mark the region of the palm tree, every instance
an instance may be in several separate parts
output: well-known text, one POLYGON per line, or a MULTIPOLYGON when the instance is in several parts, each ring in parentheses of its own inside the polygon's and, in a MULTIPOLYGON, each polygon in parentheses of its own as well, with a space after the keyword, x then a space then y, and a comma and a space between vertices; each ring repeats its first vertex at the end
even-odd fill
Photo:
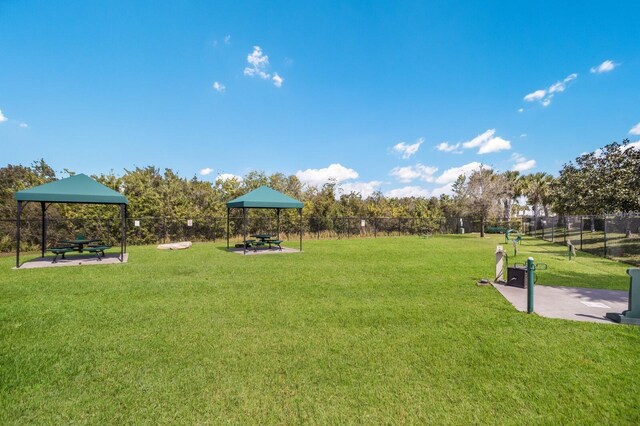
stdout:
POLYGON ((505 197, 503 201, 504 209, 503 220, 508 223, 511 219, 513 205, 522 194, 523 188, 522 183, 523 179, 518 171, 505 171, 503 175, 507 184, 505 197))
POLYGON ((525 176, 524 194, 527 198, 529 203, 533 206, 534 216, 536 223, 539 215, 540 208, 543 208, 545 217, 548 217, 548 210, 550 194, 550 188, 554 178, 547 173, 540 172, 525 176))

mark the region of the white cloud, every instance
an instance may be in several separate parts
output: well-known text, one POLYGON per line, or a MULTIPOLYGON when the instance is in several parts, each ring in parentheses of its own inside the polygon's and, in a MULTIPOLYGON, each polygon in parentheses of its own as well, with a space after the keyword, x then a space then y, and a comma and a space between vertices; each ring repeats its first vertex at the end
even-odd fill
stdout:
POLYGON ((419 179, 426 182, 433 182, 434 178, 433 175, 439 170, 435 167, 425 166, 419 163, 414 166, 396 167, 390 171, 390 175, 395 177, 401 182, 406 183, 410 182, 415 179, 419 179))
POLYGON ((640 140, 638 140, 638 141, 630 143, 623 147, 622 148, 623 151, 625 151, 629 149, 633 149, 640 150, 640 140))
POLYGON ((430 191, 424 188, 417 186, 406 186, 404 187, 395 189, 388 191, 385 195, 390 198, 417 197, 428 197, 432 194, 430 191))
POLYGON ((479 147, 478 154, 486 154, 511 149, 511 142, 495 135, 496 129, 490 129, 468 141, 461 144, 465 148, 472 148, 479 147))
POLYGON ((519 135, 521 136, 519 137, 523 138, 527 137, 527 134, 525 133, 523 133, 519 135))
POLYGON ((215 81, 212 86, 215 90, 221 93, 225 92, 226 88, 226 86, 222 84, 217 81, 215 81))
POLYGON ((540 89, 526 95, 523 99, 528 102, 539 100, 545 97, 546 93, 546 89, 540 89))
POLYGON ((408 159, 418 151, 420 147, 424 142, 424 138, 420 138, 413 144, 406 144, 405 142, 401 142, 393 146, 392 150, 401 155, 403 159, 408 159))
POLYGON ((6 116, 5 117, 0 109, 0 123, 2 122, 6 122, 8 120, 6 116))
POLYGON ((453 194, 453 182, 447 184, 440 187, 438 187, 432 190, 431 195, 435 197, 438 197, 442 195, 449 195, 453 194))
POLYGON ((318 186, 327 183, 330 179, 334 179, 338 183, 350 179, 356 179, 359 175, 355 170, 345 167, 337 163, 336 164, 332 164, 325 168, 315 169, 300 170, 296 172, 296 175, 300 181, 310 186, 318 186))
POLYGON ((279 88, 282 86, 284 79, 277 74, 279 73, 274 73, 273 77, 272 78, 274 85, 279 88))
POLYGON ((630 143, 626 146, 629 148, 631 148, 635 149, 640 150, 640 140, 638 140, 638 141, 630 143))
POLYGON ((260 46, 254 46, 253 51, 247 57, 247 61, 250 66, 244 68, 244 75, 253 77, 257 75, 263 79, 268 79, 271 75, 265 71, 269 64, 269 57, 266 55, 264 55, 260 46))
POLYGON ((519 113, 523 113, 524 112, 524 108, 519 108, 518 111, 519 113))
POLYGON ((463 143, 464 148, 473 148, 477 147, 481 145, 490 139, 494 135, 496 130, 494 129, 488 129, 488 130, 481 134, 475 137, 469 141, 463 143))
POLYGON ((445 185, 456 181, 457 178, 461 175, 467 176, 474 171, 479 169, 482 167, 486 169, 491 169, 491 166, 484 165, 478 162, 472 162, 461 166, 448 169, 435 179, 435 182, 442 185, 445 185))
POLYGON ((208 168, 204 168, 199 171, 200 175, 205 176, 206 176, 212 173, 214 169, 206 167, 208 168))
POLYGON ((477 154, 484 154, 502 151, 503 150, 507 150, 511 149, 510 141, 504 139, 500 137, 495 137, 488 140, 487 143, 482 145, 479 150, 477 154))
POLYGON ((282 86, 284 79, 276 72, 272 75, 267 70, 270 64, 269 63, 269 56, 264 54, 260 46, 254 46, 252 52, 247 57, 247 61, 250 66, 245 67, 243 72, 245 76, 253 77, 257 76, 263 79, 271 79, 276 87, 280 88, 282 86))
POLYGON ((419 172, 415 171, 413 166, 406 166, 404 167, 397 167, 391 170, 390 175, 395 177, 401 182, 406 182, 404 183, 410 182, 420 176, 419 172))
POLYGON ((228 173, 222 173, 217 176, 216 181, 221 181, 223 182, 227 180, 234 179, 241 181, 243 180, 241 176, 236 175, 228 173))
MULTIPOLYGON (((629 130, 629 134, 634 135, 640 135, 640 122, 639 122, 629 130)), ((0 111, 0 115, 1 117, 1 113, 0 111)), ((1 118, 0 121, 2 121, 1 118)))
POLYGON ((447 142, 443 142, 434 147, 438 150, 443 152, 462 153, 462 152, 459 148, 461 144, 459 143, 454 144, 450 144, 447 142))
POLYGON ((22 123, 19 124, 19 127, 24 128, 28 128, 28 127, 27 123, 22 122, 22 123))
POLYGON ((232 35, 226 35, 224 38, 224 43, 228 45, 230 44, 231 36, 232 35))
POLYGON ((382 183, 381 181, 371 181, 369 182, 348 182, 340 184, 340 188, 342 189, 343 193, 348 194, 352 192, 359 193, 364 199, 370 196, 376 191, 377 191, 382 183))
POLYGON ((613 70, 618 64, 616 64, 612 61, 610 60, 606 60, 599 65, 590 69, 590 72, 593 73, 599 74, 609 72, 613 70))
MULTIPOLYGON (((526 102, 533 102, 537 101, 545 107, 551 104, 554 94, 563 92, 567 89, 567 84, 576 79, 577 79, 578 75, 577 73, 572 73, 561 81, 558 81, 547 88, 537 90, 526 95, 523 99, 526 102)), ((523 112, 522 107, 517 111, 523 112)))
POLYGON ((576 79, 578 74, 574 73, 565 78, 563 81, 559 81, 553 84, 549 87, 548 92, 550 94, 564 92, 568 83, 576 79))
POLYGON ((247 62, 253 67, 258 69, 262 69, 269 65, 269 59, 267 55, 264 55, 260 46, 254 46, 254 51, 247 56, 247 62))
POLYGON ((511 158, 514 162, 514 164, 511 169, 511 170, 515 171, 522 172, 532 169, 536 166, 536 160, 529 160, 520 154, 514 153, 511 158))

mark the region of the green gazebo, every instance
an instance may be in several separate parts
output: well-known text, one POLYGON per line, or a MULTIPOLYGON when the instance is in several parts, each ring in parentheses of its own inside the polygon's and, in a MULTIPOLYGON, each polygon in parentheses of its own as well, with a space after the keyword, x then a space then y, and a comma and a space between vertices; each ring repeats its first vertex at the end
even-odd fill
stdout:
MULTIPOLYGON (((246 220, 247 210, 251 208, 256 209, 275 209, 277 214, 277 230, 278 236, 280 231, 280 211, 283 209, 298 209, 300 220, 300 251, 302 251, 302 209, 304 205, 302 202, 266 186, 262 186, 244 195, 230 201, 226 203, 227 207, 227 249, 229 249, 230 225, 230 209, 235 208, 242 209, 243 213, 243 240, 247 240, 246 220)), ((243 248, 246 255, 246 243, 243 248)))
POLYGON ((42 214, 42 257, 44 257, 46 249, 46 209, 53 203, 105 204, 119 205, 121 216, 121 246, 120 261, 123 262, 126 249, 126 209, 129 202, 125 196, 114 190, 98 182, 84 174, 78 174, 67 178, 51 182, 28 189, 16 192, 14 197, 17 202, 16 261, 16 267, 20 268, 20 242, 21 212, 25 205, 30 202, 40 203, 42 214))

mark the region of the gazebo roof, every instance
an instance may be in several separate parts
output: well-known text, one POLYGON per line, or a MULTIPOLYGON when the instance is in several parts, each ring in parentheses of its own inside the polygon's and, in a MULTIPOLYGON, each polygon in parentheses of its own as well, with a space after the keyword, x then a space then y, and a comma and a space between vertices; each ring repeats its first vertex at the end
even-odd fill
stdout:
POLYGON ((244 195, 230 201, 226 204, 228 208, 282 208, 286 209, 293 208, 301 208, 305 205, 301 202, 266 186, 262 186, 244 195))
POLYGON ((67 178, 51 182, 28 189, 16 192, 14 196, 15 200, 21 201, 68 203, 107 204, 128 204, 127 198, 118 192, 98 182, 84 174, 78 174, 67 178))

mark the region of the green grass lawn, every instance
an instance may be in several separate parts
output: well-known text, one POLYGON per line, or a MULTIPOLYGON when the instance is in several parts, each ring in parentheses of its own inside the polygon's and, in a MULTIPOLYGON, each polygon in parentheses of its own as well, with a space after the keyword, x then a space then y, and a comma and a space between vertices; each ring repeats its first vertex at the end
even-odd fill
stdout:
MULTIPOLYGON (((190 250, 168 252, 149 247, 131 247, 129 264, 11 271, 14 258, 0 258, 0 424, 241 423, 391 423, 640 424, 640 328, 549 319, 517 312, 494 288, 476 286, 477 279, 492 276, 495 246, 502 238, 467 235, 318 241, 305 241, 305 253, 245 257, 223 251, 222 244, 197 244, 190 250)), ((531 255, 551 268, 540 274, 539 283, 620 289, 628 289, 627 265, 585 255, 568 262, 561 246, 525 238, 517 262, 531 255)))

